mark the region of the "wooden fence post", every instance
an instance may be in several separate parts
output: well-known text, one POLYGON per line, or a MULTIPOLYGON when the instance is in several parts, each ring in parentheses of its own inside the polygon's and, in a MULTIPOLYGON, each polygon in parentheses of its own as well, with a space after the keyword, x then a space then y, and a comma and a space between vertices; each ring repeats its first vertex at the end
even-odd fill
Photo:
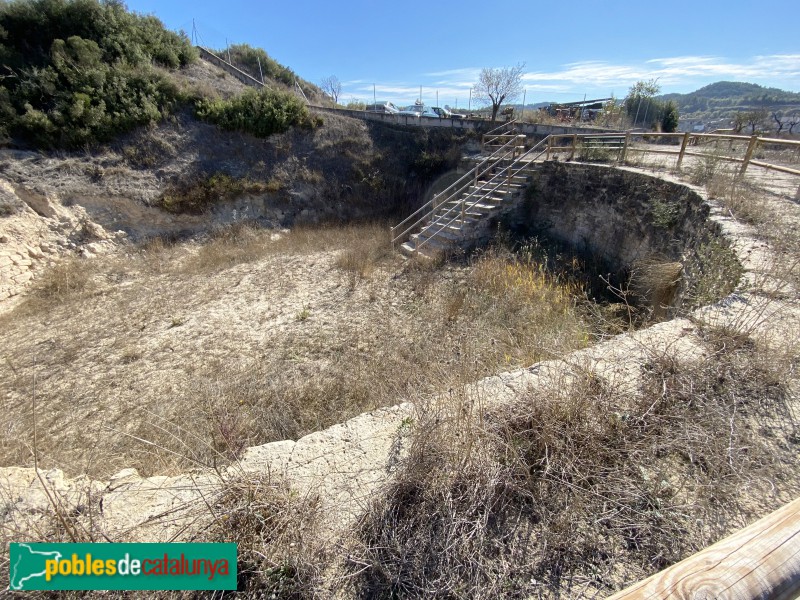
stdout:
POLYGON ((577 140, 577 134, 573 134, 572 137, 572 143, 571 152, 569 160, 573 160, 575 156, 576 152, 577 140))
POLYGON ((676 171, 680 171, 682 163, 685 153, 689 138, 689 132, 685 132, 683 138, 676 166, 676 171))
POLYGON ((627 157, 627 153, 630 137, 630 133, 626 131, 624 139, 623 146, 620 158, 620 163, 624 163, 627 157))
POLYGON ((739 176, 744 175, 745 172, 754 152, 759 140, 758 136, 752 135, 750 139, 741 168, 740 167, 739 176))

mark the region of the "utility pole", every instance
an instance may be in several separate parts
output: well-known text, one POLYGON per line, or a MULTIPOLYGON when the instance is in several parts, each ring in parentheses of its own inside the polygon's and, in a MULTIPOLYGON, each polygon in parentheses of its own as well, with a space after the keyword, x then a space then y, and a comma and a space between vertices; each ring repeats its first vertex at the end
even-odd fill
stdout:
POLYGON ((470 87, 469 93, 468 108, 468 112, 471 112, 471 89, 470 87))
POLYGON ((257 58, 259 69, 262 86, 264 83, 263 73, 260 61, 260 58, 257 54, 257 58))
POLYGON ((376 97, 376 87, 374 83, 373 85, 373 104, 377 104, 376 97))
POLYGON ((525 87, 523 95, 522 111, 521 109, 520 121, 522 121, 524 116, 525 105, 526 101, 526 93, 527 91, 525 87))
POLYGON ((229 63, 232 64, 229 48, 229 46, 227 38, 225 39, 226 43, 226 49, 229 63))

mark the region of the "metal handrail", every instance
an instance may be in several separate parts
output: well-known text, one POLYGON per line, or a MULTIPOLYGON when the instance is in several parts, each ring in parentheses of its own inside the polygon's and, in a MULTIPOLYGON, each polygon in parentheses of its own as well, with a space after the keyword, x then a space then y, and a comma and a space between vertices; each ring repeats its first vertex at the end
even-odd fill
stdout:
POLYGON ((503 123, 497 127, 491 130, 484 134, 485 135, 490 135, 502 128, 512 126, 516 126, 517 120, 513 119, 511 120, 503 123))
POLYGON ((477 189, 472 191, 459 202, 437 218, 437 224, 454 210, 458 211, 450 220, 443 224, 432 234, 427 237, 414 247, 417 252, 430 240, 452 224, 460 215, 462 216, 490 194, 509 182, 515 175, 520 173, 524 167, 520 166, 514 171, 515 165, 519 165, 525 158, 544 145, 545 147, 532 159, 525 160, 526 166, 533 162, 547 152, 546 144, 550 136, 547 136, 533 147, 514 159, 512 163, 502 169, 489 180, 477 189), (470 204, 466 205, 467 200, 493 183, 498 178, 502 180, 492 187, 470 204))
POLYGON ((486 158, 443 191, 427 202, 402 221, 390 229, 392 246, 431 215, 440 206, 458 196, 463 190, 466 187, 480 176, 482 167, 490 161, 494 161, 492 165, 483 170, 484 173, 493 167, 501 159, 496 156, 505 151, 508 147, 516 142, 518 138, 515 138, 494 151, 491 155, 486 158), (418 219, 399 234, 394 234, 398 229, 402 227, 421 212, 430 207, 430 209, 423 216, 418 219), (465 180, 469 180, 457 189, 454 189, 465 180), (446 193, 450 194, 444 198, 440 198, 446 193), (456 190, 450 193, 451 190, 456 190))

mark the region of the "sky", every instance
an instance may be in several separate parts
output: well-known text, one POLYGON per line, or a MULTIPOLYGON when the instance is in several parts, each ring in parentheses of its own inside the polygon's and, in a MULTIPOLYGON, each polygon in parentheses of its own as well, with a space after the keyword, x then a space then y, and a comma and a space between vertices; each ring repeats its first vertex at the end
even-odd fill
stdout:
POLYGON ((412 103, 420 97, 428 105, 470 106, 470 91, 481 69, 523 65, 524 102, 569 101, 624 95, 637 80, 657 79, 663 93, 687 93, 719 80, 743 81, 800 92, 800 31, 797 0, 763 0, 758 2, 703 0, 686 1, 624 2, 486 1, 381 0, 340 2, 229 0, 225 2, 189 2, 174 0, 128 0, 128 9, 159 17, 168 28, 196 34, 200 43, 213 49, 240 42, 264 48, 269 55, 314 84, 333 74, 343 85, 339 102, 389 100, 399 105, 412 103))

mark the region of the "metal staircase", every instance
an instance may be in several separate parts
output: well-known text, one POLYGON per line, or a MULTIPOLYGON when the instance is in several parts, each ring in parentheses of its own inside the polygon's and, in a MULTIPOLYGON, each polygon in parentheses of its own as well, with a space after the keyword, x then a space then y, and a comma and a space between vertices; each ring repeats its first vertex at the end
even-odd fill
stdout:
POLYGON ((525 147, 526 136, 516 134, 512 122, 484 135, 483 142, 484 148, 491 153, 482 159, 469 171, 458 180, 391 229, 392 247, 399 245, 401 251, 408 255, 416 255, 429 258, 440 252, 466 245, 485 234, 489 223, 520 194, 532 180, 534 162, 547 152, 547 137, 526 152, 525 147))

